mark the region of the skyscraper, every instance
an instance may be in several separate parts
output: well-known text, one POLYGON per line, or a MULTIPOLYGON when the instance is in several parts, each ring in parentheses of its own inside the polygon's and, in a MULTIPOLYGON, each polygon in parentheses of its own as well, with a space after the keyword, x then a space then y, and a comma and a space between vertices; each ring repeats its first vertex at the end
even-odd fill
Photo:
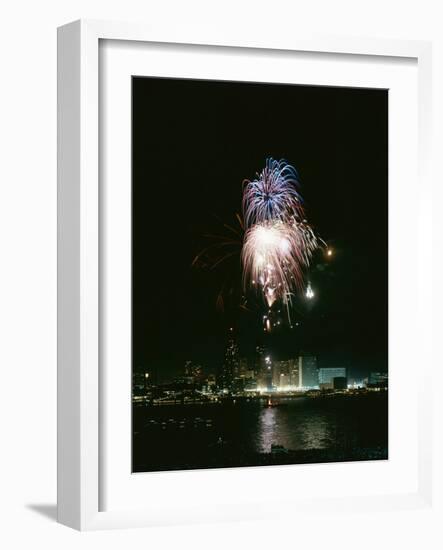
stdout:
POLYGON ((228 340, 223 363, 222 369, 221 384, 223 389, 228 390, 232 387, 233 380, 239 370, 239 366, 240 362, 238 346, 233 335, 230 335, 228 340))
POLYGON ((265 387, 267 391, 272 391, 273 389, 273 366, 271 357, 268 354, 264 359, 264 377, 265 387))
POLYGON ((289 367, 289 375, 290 379, 289 384, 290 385, 292 389, 298 388, 300 385, 300 374, 299 363, 297 359, 292 359, 288 361, 289 367))
POLYGON ((256 376, 260 376, 264 365, 265 350, 264 346, 260 345, 256 346, 254 361, 254 369, 256 376))
POLYGON ((316 356, 306 355, 301 355, 299 358, 299 388, 319 388, 319 378, 317 364, 317 360, 316 356))
POLYGON ((298 360, 291 359, 287 360, 275 361, 272 366, 273 374, 273 386, 277 387, 280 390, 292 390, 298 387, 299 383, 299 373, 298 360))

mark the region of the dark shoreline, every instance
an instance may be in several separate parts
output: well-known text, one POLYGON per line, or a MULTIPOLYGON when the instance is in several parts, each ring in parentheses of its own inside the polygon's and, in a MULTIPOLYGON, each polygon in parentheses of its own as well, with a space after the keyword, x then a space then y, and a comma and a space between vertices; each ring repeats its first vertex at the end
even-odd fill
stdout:
POLYGON ((264 453, 246 454, 245 456, 220 459, 222 458, 215 456, 211 460, 199 461, 188 464, 167 464, 137 464, 133 466, 133 473, 203 469, 227 468, 242 467, 266 466, 289 465, 363 461, 388 460, 388 448, 363 448, 361 449, 353 449, 347 452, 345 451, 318 449, 295 451, 289 451, 283 455, 275 455, 271 453, 264 453))

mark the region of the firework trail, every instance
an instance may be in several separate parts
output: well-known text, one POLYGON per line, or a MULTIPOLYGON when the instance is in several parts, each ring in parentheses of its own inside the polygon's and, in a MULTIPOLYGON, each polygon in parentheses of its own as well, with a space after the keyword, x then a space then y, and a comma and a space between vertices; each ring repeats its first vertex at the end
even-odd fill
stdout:
POLYGON ((244 184, 243 201, 243 212, 246 230, 242 248, 243 282, 245 288, 250 284, 261 291, 269 308, 277 301, 281 301, 286 307, 289 315, 289 306, 296 291, 302 291, 304 284, 304 274, 309 266, 313 253, 319 246, 319 240, 310 226, 306 223, 301 196, 298 190, 299 183, 296 170, 283 160, 278 161, 267 159, 265 169, 252 181, 246 180, 244 184))
POLYGON ((230 314, 239 308, 245 309, 245 301, 241 284, 240 265, 240 258, 244 232, 243 221, 240 214, 236 214, 233 223, 229 224, 224 222, 214 215, 220 224, 214 232, 203 235, 204 238, 209 240, 209 244, 202 249, 193 259, 191 266, 198 269, 209 271, 217 285, 216 298, 215 303, 218 310, 225 313, 229 310, 230 314))

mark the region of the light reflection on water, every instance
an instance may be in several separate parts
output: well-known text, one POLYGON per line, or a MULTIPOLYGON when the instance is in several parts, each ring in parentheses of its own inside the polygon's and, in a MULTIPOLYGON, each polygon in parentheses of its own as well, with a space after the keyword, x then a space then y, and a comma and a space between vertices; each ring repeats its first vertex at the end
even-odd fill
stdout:
POLYGON ((290 451, 308 451, 321 450, 337 452, 340 457, 351 454, 365 459, 368 455, 364 449, 388 448, 388 424, 387 395, 371 395, 366 396, 322 398, 295 397, 273 399, 273 406, 269 406, 266 400, 209 405, 162 406, 136 409, 135 423, 137 436, 134 448, 134 471, 176 469, 182 467, 215 467, 250 463, 259 464, 265 456, 281 456, 272 452, 272 445, 279 445, 290 451))
POLYGON ((276 425, 276 409, 269 408, 262 410, 259 420, 259 427, 260 439, 259 448, 260 452, 269 452, 272 444, 276 443, 275 433, 276 425))
POLYGON ((334 424, 327 414, 307 412, 296 403, 289 403, 286 407, 262 408, 258 420, 258 429, 255 438, 255 451, 268 453, 271 449, 271 445, 278 444, 290 449, 316 449, 327 448, 331 446, 331 440, 334 435, 334 424))

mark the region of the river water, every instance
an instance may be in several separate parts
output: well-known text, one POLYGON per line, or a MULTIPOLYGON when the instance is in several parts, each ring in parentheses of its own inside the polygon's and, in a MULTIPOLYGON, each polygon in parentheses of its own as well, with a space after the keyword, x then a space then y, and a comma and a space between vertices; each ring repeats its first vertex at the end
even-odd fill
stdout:
POLYGON ((239 401, 232 403, 200 405, 175 405, 155 406, 134 409, 133 471, 147 471, 232 466, 319 462, 350 460, 387 459, 388 449, 388 405, 387 392, 353 396, 336 396, 320 398, 300 397, 281 399, 276 402, 277 406, 267 407, 265 401, 239 401))

